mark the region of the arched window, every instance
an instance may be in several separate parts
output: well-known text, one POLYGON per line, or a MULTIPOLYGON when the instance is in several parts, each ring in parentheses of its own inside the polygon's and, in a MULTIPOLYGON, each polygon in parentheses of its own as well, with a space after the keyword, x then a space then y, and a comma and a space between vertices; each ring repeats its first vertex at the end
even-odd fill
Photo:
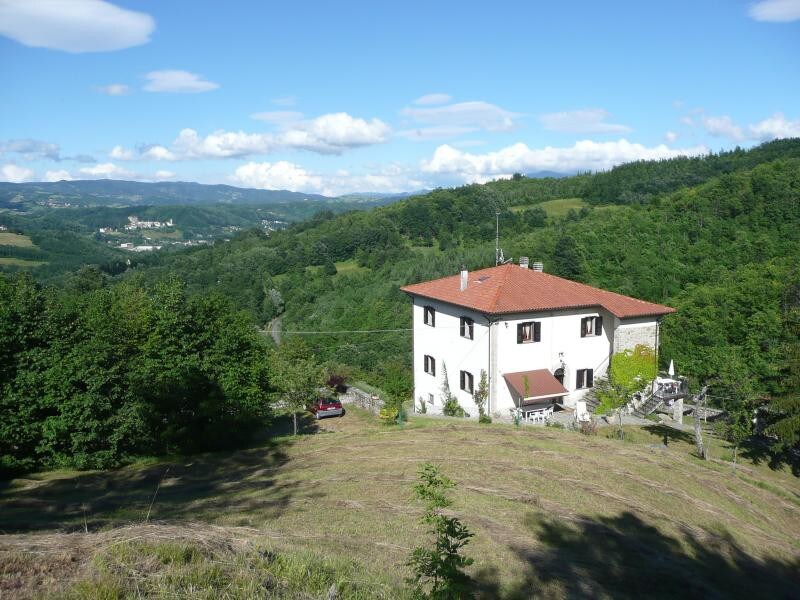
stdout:
POLYGON ((563 385, 564 380, 565 372, 563 368, 560 368, 555 371, 553 375, 556 380, 557 380, 563 385))

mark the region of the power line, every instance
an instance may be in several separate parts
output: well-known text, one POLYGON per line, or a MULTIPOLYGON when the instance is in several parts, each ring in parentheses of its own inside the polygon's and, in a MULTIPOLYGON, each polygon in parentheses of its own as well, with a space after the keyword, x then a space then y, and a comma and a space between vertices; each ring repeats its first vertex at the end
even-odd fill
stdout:
POLYGON ((413 328, 404 328, 400 329, 387 329, 365 330, 339 330, 317 331, 302 331, 280 330, 281 334, 341 334, 365 333, 381 333, 406 332, 413 331, 413 328))

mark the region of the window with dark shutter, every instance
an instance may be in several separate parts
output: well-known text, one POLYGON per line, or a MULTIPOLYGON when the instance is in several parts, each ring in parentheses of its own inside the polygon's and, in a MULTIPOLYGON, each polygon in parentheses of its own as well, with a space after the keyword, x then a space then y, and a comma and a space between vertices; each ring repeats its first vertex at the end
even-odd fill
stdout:
POLYGON ((518 324, 517 329, 517 343, 519 344, 535 342, 539 342, 541 339, 541 323, 531 321, 518 324))
POLYGON ((471 373, 462 370, 460 373, 460 389, 467 392, 471 395, 473 392, 473 376, 471 373))
POLYGON ((576 389, 580 389, 589 388, 593 386, 593 369, 580 369, 576 371, 576 389))
POLYGON ((471 340, 474 339, 474 322, 471 318, 465 317, 460 317, 460 336, 471 340))
POLYGON ((424 355, 424 368, 425 372, 435 377, 436 371, 436 362, 434 358, 429 355, 424 355))
POLYGON ((427 326, 435 327, 435 309, 430 306, 424 306, 424 324, 429 325, 427 326))
POLYGON ((597 316, 595 317, 586 317, 581 319, 581 337, 592 337, 602 335, 602 317, 597 316))

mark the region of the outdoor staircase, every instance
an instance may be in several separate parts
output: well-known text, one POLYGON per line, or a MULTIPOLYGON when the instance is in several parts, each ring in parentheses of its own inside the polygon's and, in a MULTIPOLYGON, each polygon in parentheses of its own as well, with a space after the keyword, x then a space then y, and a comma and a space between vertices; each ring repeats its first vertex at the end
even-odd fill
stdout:
POLYGON ((641 418, 645 418, 659 408, 663 403, 663 399, 650 393, 645 397, 639 407, 633 410, 633 414, 641 418))

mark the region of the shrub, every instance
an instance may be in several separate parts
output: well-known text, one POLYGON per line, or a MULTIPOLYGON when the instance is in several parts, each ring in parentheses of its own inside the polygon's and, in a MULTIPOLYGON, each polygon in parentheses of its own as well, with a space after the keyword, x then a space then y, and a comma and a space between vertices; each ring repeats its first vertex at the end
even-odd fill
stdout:
POLYGON ((446 401, 443 407, 442 411, 444 415, 458 417, 464 417, 468 415, 460 405, 455 397, 451 395, 446 401))
POLYGON ((441 510, 453 504, 451 500, 445 495, 445 491, 456 486, 451 480, 442 474, 436 466, 430 463, 425 463, 420 467, 419 474, 420 483, 414 486, 415 494, 419 500, 426 504, 426 510, 421 522, 430 526, 429 533, 436 538, 432 548, 418 547, 414 549, 407 564, 414 572, 414 576, 408 580, 413 586, 413 592, 416 598, 446 599, 459 599, 471 597, 472 582, 463 569, 473 563, 473 559, 461 555, 460 551, 474 535, 459 519, 443 515, 441 510))

